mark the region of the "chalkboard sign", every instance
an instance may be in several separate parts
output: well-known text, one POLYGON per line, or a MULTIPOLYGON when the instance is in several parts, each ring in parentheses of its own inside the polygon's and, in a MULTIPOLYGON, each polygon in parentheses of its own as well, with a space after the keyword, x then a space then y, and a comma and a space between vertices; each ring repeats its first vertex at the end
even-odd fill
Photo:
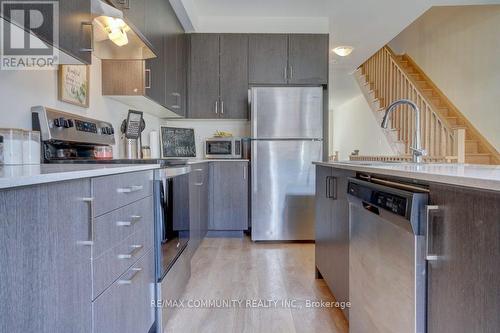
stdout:
POLYGON ((189 128, 161 127, 161 140, 162 158, 180 157, 185 158, 192 157, 196 157, 196 150, 194 130, 195 129, 189 128))

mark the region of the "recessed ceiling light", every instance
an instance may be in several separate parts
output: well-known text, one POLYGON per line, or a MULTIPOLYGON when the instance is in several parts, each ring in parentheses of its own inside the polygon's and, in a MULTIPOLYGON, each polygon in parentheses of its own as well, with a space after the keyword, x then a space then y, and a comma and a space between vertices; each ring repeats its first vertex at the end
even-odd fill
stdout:
POLYGON ((334 47, 333 52, 336 54, 343 57, 346 56, 350 55, 354 48, 351 46, 339 46, 335 48, 334 47))

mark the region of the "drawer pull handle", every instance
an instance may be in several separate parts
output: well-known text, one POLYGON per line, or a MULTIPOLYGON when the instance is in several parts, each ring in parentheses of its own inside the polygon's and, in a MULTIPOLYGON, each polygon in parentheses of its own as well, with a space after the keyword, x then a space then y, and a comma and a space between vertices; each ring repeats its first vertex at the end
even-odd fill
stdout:
POLYGON ((131 221, 118 221, 116 222, 116 226, 122 227, 130 227, 134 225, 142 219, 142 216, 136 215, 132 215, 131 217, 131 221))
POLYGON ((80 199, 82 201, 88 204, 89 213, 88 230, 88 240, 81 241, 77 241, 77 244, 81 246, 93 246, 94 244, 94 240, 93 242, 94 237, 93 232, 93 218, 94 212, 93 208, 94 198, 92 197, 85 197, 80 199))
POLYGON ((121 279, 116 282, 120 285, 128 285, 132 284, 132 283, 134 279, 138 274, 138 273, 142 271, 142 268, 133 268, 130 270, 134 272, 130 277, 129 279, 121 279))
POLYGON ((143 248, 143 245, 131 245, 132 250, 129 253, 125 254, 120 254, 118 255, 118 259, 129 259, 133 258, 134 255, 143 248))
POLYGON ((123 188, 118 188, 117 191, 119 193, 131 193, 143 190, 143 186, 141 185, 133 185, 135 186, 131 186, 123 188))

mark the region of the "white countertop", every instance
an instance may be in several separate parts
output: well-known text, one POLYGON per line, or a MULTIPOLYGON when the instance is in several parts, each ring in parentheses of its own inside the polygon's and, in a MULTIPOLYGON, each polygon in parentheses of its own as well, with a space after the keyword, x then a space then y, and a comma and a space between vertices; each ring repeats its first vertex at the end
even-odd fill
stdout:
POLYGON ((249 162, 249 160, 247 159, 201 159, 195 158, 197 159, 189 159, 188 161, 188 165, 211 162, 249 162))
POLYGON ((425 164, 403 163, 391 163, 360 161, 347 161, 345 162, 313 162, 317 165, 328 166, 335 168, 351 170, 376 174, 405 178, 415 179, 432 182, 498 191, 500 191, 500 166, 488 165, 454 164, 425 164))
POLYGON ((4 165, 0 166, 0 189, 54 182, 74 179, 95 177, 123 173, 158 169, 161 166, 154 164, 131 164, 127 165, 113 164, 43 164, 39 165, 4 165))

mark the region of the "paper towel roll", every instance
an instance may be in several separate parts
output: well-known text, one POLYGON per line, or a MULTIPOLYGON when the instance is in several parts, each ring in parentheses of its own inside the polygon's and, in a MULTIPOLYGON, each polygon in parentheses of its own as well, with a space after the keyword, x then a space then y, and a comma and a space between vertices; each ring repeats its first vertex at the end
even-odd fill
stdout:
POLYGON ((151 131, 149 135, 150 143, 151 154, 151 158, 160 158, 160 148, 159 133, 156 131, 151 131))

